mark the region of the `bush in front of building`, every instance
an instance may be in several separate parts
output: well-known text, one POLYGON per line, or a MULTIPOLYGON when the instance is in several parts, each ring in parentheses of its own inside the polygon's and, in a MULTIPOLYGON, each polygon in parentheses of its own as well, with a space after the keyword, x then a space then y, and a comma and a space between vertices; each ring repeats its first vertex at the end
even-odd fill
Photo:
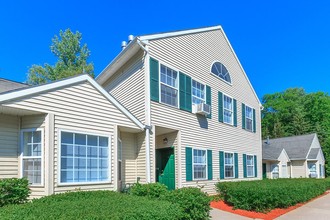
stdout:
POLYGON ((184 214, 181 219, 187 219, 200 220, 209 218, 210 204, 210 199, 208 195, 200 190, 199 188, 191 187, 182 188, 174 190, 169 191, 165 185, 158 183, 141 184, 137 183, 132 186, 129 191, 130 194, 140 196, 166 201, 179 205, 184 214))
POLYGON ((20 204, 26 202, 30 193, 29 184, 27 179, 23 178, 10 178, 8 179, 1 179, 0 182, 0 207, 10 204, 20 204))
POLYGON ((144 219, 163 220, 182 219, 183 213, 179 205, 175 203, 171 203, 167 201, 156 200, 143 197, 138 197, 111 191, 81 191, 77 192, 71 192, 43 197, 39 199, 35 199, 28 203, 17 205, 10 205, 0 208, 0 219, 32 220, 33 219, 64 219, 68 220, 85 219, 111 219, 115 220, 124 219, 130 219, 134 220, 144 219))
POLYGON ((266 212, 275 208, 286 208, 297 204, 298 203, 305 202, 324 193, 328 188, 330 186, 328 181, 324 179, 314 179, 301 178, 297 179, 272 179, 252 181, 228 182, 220 182, 216 184, 216 188, 222 199, 227 203, 238 209, 242 209, 251 211, 266 212))

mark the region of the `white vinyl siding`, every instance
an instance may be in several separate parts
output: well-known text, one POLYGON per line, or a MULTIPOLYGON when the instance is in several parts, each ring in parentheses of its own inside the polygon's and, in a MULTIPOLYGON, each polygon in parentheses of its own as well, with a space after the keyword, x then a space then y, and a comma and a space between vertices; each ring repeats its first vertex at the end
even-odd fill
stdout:
POLYGON ((30 184, 35 185, 42 185, 42 168, 43 170, 42 161, 43 161, 42 157, 43 141, 42 142, 43 135, 42 130, 38 130, 34 129, 30 130, 22 130, 21 132, 22 154, 22 177, 26 177, 29 181, 30 184))
POLYGON ((251 131, 253 131, 253 109, 251 107, 247 106, 245 106, 245 118, 246 130, 251 131))
POLYGON ((179 98, 178 91, 178 72, 162 64, 160 64, 160 102, 176 107, 178 107, 179 100, 177 99, 179 98))
POLYGON ((192 104, 196 104, 205 103, 205 85, 198 82, 194 80, 192 80, 192 104))
POLYGON ((232 153, 226 153, 225 151, 224 156, 224 162, 225 172, 224 174, 225 178, 234 178, 234 168, 235 170, 234 163, 234 154, 232 153))
POLYGON ((60 177, 61 183, 83 183, 98 182, 109 181, 109 137, 101 136, 97 134, 88 134, 73 132, 61 131, 61 151, 61 172, 60 177))
POLYGON ((247 173, 247 177, 254 177, 254 156, 252 155, 247 155, 246 157, 247 173))
MULTIPOLYGON (((201 33, 149 41, 149 48, 150 56, 174 68, 179 70, 188 75, 193 79, 211 87, 212 119, 207 119, 198 117, 194 114, 174 108, 155 102, 151 102, 151 121, 153 125, 180 131, 179 134, 179 151, 176 159, 180 165, 181 180, 175 184, 182 187, 197 186, 196 181, 186 181, 185 152, 185 146, 189 146, 193 147, 204 146, 215 152, 221 151, 238 153, 238 167, 243 167, 243 154, 257 155, 258 161, 258 178, 261 178, 262 165, 261 160, 261 148, 260 129, 257 129, 256 133, 250 132, 240 129, 242 120, 242 114, 237 114, 237 127, 232 126, 228 126, 218 121, 218 90, 236 99, 238 103, 247 103, 256 110, 256 119, 257 128, 260 128, 260 119, 259 103, 244 74, 233 52, 221 31, 211 31, 201 33), (214 60, 218 60, 223 63, 231 74, 232 86, 210 73, 210 67, 214 60)), ((219 165, 219 157, 214 155, 212 163, 213 167, 213 180, 208 180, 203 182, 203 191, 213 194, 216 193, 214 186, 220 176, 219 165)), ((238 180, 243 180, 243 169, 238 169, 238 180)), ((241 105, 237 105, 237 113, 242 113, 241 105)))
POLYGON ((226 95, 223 95, 223 115, 224 123, 231 124, 229 125, 233 125, 233 115, 234 117, 233 110, 233 99, 230 97, 226 95))
POLYGON ((202 180, 206 179, 207 175, 207 155, 206 150, 194 149, 193 150, 193 179, 196 180, 202 180))

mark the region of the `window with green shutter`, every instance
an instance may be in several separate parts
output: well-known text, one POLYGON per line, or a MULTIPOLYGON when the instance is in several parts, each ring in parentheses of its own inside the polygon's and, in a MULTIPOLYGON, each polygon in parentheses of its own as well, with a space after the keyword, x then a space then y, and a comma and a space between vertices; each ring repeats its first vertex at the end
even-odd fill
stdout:
POLYGON ((238 154, 236 153, 234 153, 235 168, 235 178, 238 178, 238 171, 239 173, 238 164, 238 154))
POLYGON ((246 154, 243 154, 243 175, 245 179, 247 177, 247 173, 246 158, 246 154))
POLYGON ((151 100, 158 102, 159 102, 159 62, 156 60, 152 58, 150 58, 150 94, 151 100))
POLYGON ((207 158, 208 174, 208 180, 212 180, 213 178, 213 174, 212 159, 212 150, 207 150, 207 158))
POLYGON ((218 118, 219 122, 223 122, 223 96, 222 92, 218 92, 218 118))
POLYGON ((237 101, 235 98, 233 104, 234 118, 234 126, 237 127, 237 101))
POLYGON ((192 177, 193 173, 192 168, 192 148, 188 147, 187 146, 185 151, 186 157, 186 181, 192 181, 192 177))
POLYGON ((220 179, 224 179, 224 153, 223 151, 219 151, 219 163, 220 175, 220 179))
POLYGON ((180 101, 180 109, 185 110, 191 112, 192 110, 192 97, 191 90, 192 92, 192 87, 191 83, 192 83, 191 77, 181 72, 179 74, 179 79, 180 101))

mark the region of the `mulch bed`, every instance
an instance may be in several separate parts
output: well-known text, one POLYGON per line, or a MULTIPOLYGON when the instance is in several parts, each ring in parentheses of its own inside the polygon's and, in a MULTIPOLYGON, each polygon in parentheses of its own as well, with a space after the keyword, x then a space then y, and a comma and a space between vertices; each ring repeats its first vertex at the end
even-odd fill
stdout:
POLYGON ((257 219, 271 220, 276 218, 297 208, 302 206, 307 203, 312 201, 325 195, 329 193, 330 192, 325 192, 325 193, 315 198, 314 198, 307 202, 303 203, 299 203, 293 206, 286 208, 280 208, 274 209, 267 213, 262 213, 253 211, 249 211, 240 209, 234 209, 223 201, 212 201, 210 205, 211 205, 211 207, 236 214, 247 217, 257 219))

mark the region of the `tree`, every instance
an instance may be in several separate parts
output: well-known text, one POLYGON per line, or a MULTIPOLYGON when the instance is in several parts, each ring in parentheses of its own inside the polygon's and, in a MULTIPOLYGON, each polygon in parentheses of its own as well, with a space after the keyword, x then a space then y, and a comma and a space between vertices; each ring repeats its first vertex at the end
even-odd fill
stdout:
POLYGON ((51 52, 55 55, 58 59, 55 65, 51 65, 46 63, 44 66, 34 65, 28 70, 27 83, 33 85, 41 84, 65 78, 73 76, 84 73, 86 73, 94 77, 94 68, 93 63, 86 63, 90 55, 90 51, 85 43, 82 47, 81 45, 82 35, 80 32, 73 33, 69 28, 64 31, 60 30, 59 37, 55 35, 52 39, 52 44, 50 47, 51 52))
POLYGON ((326 159, 326 172, 327 176, 330 176, 330 96, 323 92, 319 92, 307 94, 304 89, 298 88, 291 88, 282 92, 278 92, 273 94, 267 94, 262 98, 264 109, 262 112, 262 132, 263 138, 267 138, 268 135, 272 138, 282 137, 312 133, 317 133, 326 159))

